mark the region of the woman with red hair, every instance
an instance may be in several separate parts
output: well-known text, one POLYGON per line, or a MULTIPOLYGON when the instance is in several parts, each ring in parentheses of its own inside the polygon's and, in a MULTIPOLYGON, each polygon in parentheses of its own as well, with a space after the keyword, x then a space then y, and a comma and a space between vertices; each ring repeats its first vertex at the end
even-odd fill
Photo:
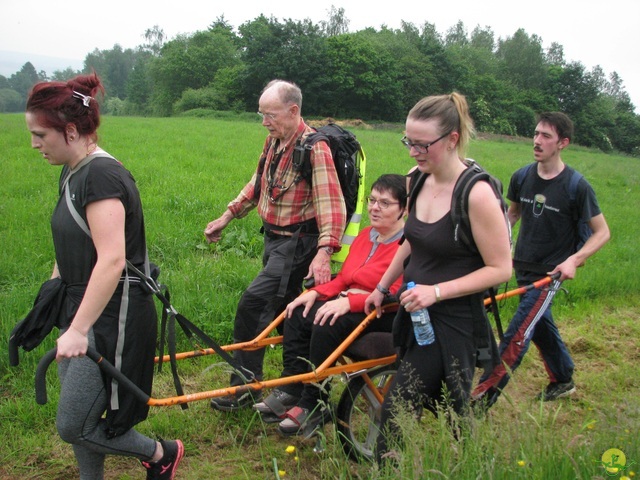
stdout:
POLYGON ((62 166, 59 187, 60 196, 51 220, 55 257, 52 278, 61 278, 66 294, 59 322, 60 335, 57 341, 57 358, 61 389, 56 421, 58 432, 63 440, 72 444, 82 479, 103 479, 105 456, 109 454, 138 457, 147 469, 147 479, 172 479, 184 452, 182 441, 156 441, 135 431, 132 427, 147 417, 148 407, 125 393, 116 382, 104 377, 95 363, 85 356, 88 346, 93 347, 147 393, 151 393, 157 326, 156 311, 152 295, 140 287, 140 279, 127 268, 128 262, 143 271, 147 265, 144 221, 140 196, 133 177, 124 166, 97 145, 97 131, 100 121, 97 94, 105 91, 96 73, 78 76, 66 82, 42 82, 34 86, 27 100, 26 119, 33 148, 38 150, 50 164, 62 166))

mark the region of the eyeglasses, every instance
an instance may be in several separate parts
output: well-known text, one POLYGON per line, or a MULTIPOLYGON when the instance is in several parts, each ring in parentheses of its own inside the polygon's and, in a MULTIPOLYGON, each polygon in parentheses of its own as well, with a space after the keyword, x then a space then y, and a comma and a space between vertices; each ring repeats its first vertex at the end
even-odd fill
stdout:
POLYGON ((428 148, 440 140, 447 136, 452 132, 448 132, 435 140, 427 144, 423 144, 415 143, 410 142, 405 135, 401 140, 401 141, 409 151, 413 148, 420 154, 425 154, 428 152, 428 148))
POLYGON ((264 120, 266 116, 266 118, 273 121, 274 120, 276 119, 277 114, 269 113, 265 113, 258 111, 257 114, 264 120))
POLYGON ((395 205, 401 203, 399 202, 391 202, 387 200, 379 199, 374 198, 374 197, 369 196, 365 198, 367 199, 368 206, 372 207, 377 203, 380 209, 384 210, 388 208, 392 205, 395 205))

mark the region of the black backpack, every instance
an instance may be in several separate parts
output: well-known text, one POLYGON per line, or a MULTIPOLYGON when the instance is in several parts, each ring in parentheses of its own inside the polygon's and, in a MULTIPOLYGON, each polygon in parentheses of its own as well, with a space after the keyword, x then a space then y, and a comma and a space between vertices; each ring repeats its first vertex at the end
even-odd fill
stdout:
POLYGON ((361 176, 359 159, 362 155, 362 149, 354 134, 334 123, 330 123, 317 129, 306 137, 302 143, 298 141, 293 154, 293 166, 300 174, 300 179, 305 179, 311 186, 312 176, 310 154, 313 147, 318 141, 325 141, 329 145, 344 198, 347 215, 347 221, 349 221, 356 209, 360 180, 361 176))
MULTIPOLYGON (((474 159, 467 158, 463 161, 468 167, 459 177, 454 187, 450 212, 454 227, 454 241, 463 243, 466 247, 475 252, 479 251, 473 239, 468 211, 469 203, 469 192, 477 181, 486 181, 491 187, 497 199, 499 199, 511 241, 511 229, 507 214, 508 206, 503 196, 503 189, 501 181, 484 170, 474 159)), ((413 208, 417 195, 428 175, 415 170, 410 180, 409 209, 413 208)))

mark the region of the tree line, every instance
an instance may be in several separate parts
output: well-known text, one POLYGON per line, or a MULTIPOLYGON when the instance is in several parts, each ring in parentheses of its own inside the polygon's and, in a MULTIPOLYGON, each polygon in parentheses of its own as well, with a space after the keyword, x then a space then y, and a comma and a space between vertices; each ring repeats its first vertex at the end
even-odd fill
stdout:
MULTIPOLYGON (((490 27, 475 27, 470 33, 461 20, 442 36, 430 22, 420 26, 404 21, 399 29, 369 28, 350 33, 343 9, 331 6, 327 20, 315 24, 309 20, 280 20, 262 15, 235 28, 220 16, 204 31, 178 35, 169 41, 158 25, 145 31, 143 44, 133 49, 123 49, 117 44, 110 50, 94 50, 85 57, 83 72, 96 71, 104 81, 107 93, 103 101, 103 112, 115 115, 169 116, 199 109, 243 112, 255 110, 260 91, 270 79, 281 78, 297 82, 304 94, 303 114, 307 117, 355 118, 370 122, 402 122, 410 108, 423 96, 457 91, 466 95, 478 132, 532 137, 537 111, 559 110, 568 114, 576 124, 575 142, 585 146, 640 156, 640 120, 617 72, 607 75, 599 65, 588 69, 579 61, 566 62, 562 45, 555 43, 545 50, 539 37, 520 28, 507 38, 497 38, 490 27)), ((64 80, 78 73, 70 68, 56 72, 49 78, 29 62, 9 78, 0 76, 0 111, 22 111, 30 87, 40 80, 64 80)))

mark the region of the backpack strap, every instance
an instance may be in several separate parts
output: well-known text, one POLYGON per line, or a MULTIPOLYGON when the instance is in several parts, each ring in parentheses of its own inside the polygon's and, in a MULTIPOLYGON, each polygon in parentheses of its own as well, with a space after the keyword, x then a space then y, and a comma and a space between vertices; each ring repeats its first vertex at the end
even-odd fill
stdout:
POLYGON ((521 168, 514 174, 519 191, 520 190, 527 176, 533 167, 537 165, 537 163, 533 162, 521 168))
POLYGON ((416 200, 418 194, 427 178, 429 174, 416 170, 411 173, 409 185, 409 198, 408 209, 409 211, 414 207, 416 200))
POLYGON ((578 185, 583 176, 581 173, 574 169, 572 175, 569 185, 569 195, 571 202, 575 203, 577 195, 578 185))
POLYGON ((312 181, 311 154, 313 148, 318 141, 325 141, 330 148, 330 142, 327 135, 314 129, 315 131, 303 138, 302 137, 298 138, 293 154, 292 163, 294 170, 298 172, 299 175, 296 180, 297 183, 304 178, 310 186, 312 181))

